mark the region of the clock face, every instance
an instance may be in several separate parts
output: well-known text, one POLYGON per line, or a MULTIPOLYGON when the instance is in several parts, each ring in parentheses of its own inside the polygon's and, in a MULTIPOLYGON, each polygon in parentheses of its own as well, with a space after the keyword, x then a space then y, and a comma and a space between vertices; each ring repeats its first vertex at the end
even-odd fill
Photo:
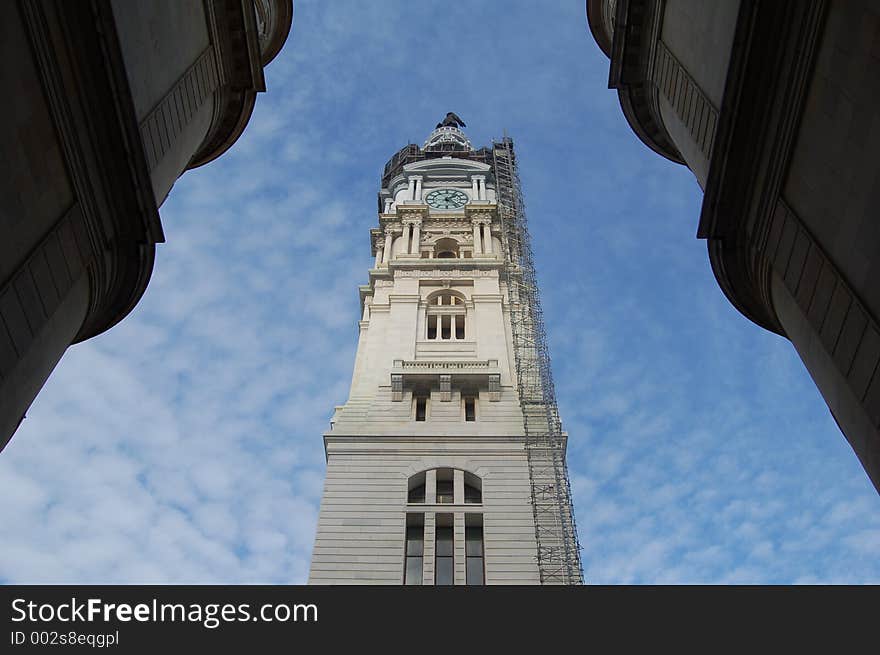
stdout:
POLYGON ((431 207, 437 209, 457 209, 463 207, 468 201, 468 196, 461 191, 454 189, 438 189, 428 193, 425 199, 426 203, 431 207))

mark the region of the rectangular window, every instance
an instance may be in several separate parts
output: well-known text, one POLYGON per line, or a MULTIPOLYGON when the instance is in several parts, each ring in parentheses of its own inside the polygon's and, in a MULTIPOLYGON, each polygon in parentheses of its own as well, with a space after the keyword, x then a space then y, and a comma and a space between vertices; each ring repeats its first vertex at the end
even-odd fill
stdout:
POLYGON ((423 396, 415 396, 415 420, 421 422, 426 421, 427 405, 427 397, 423 396))
POLYGON ((452 514, 436 514, 437 522, 435 548, 435 585, 454 585, 454 543, 452 520, 452 514))
POLYGON ((404 585, 421 585, 423 581, 424 524, 424 514, 407 514, 405 554, 404 585))
POLYGON ((463 397, 464 407, 464 413, 465 421, 470 422, 476 422, 476 399, 473 397, 463 397))
POLYGON ((455 338, 462 341, 465 337, 465 315, 458 315, 453 317, 455 326, 455 338))
POLYGON ((441 340, 447 340, 451 339, 451 315, 441 315, 441 340))
POLYGON ((466 572, 466 585, 485 585, 484 566, 484 549, 483 538, 482 515, 466 515, 465 538, 466 572), (468 521, 473 521, 474 525, 468 525, 468 521))
POLYGON ((437 479, 436 496, 436 502, 439 504, 452 504, 454 501, 454 485, 452 480, 441 480, 437 479))
POLYGON ((427 315, 427 339, 432 340, 437 339, 437 315, 427 315))

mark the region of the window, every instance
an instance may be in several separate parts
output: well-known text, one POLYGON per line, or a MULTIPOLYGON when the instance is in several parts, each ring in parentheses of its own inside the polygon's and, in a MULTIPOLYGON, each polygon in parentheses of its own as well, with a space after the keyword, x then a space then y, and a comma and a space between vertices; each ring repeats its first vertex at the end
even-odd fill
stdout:
POLYGON ((454 474, 452 469, 438 469, 436 473, 436 504, 454 504, 454 474))
POLYGON ((463 299, 450 292, 435 295, 429 299, 426 315, 426 339, 431 340, 464 340, 466 336, 466 307, 463 299))
POLYGON ((425 538, 425 520, 434 518, 434 584, 439 585, 452 585, 456 583, 456 575, 460 576, 457 582, 472 585, 485 585, 485 551, 482 508, 473 506, 482 504, 482 479, 474 473, 452 468, 437 468, 412 474, 407 481, 407 502, 423 504, 426 500, 446 507, 429 505, 423 509, 431 509, 430 513, 416 512, 405 512, 406 522, 406 540, 403 567, 404 584, 424 584, 423 574, 425 538), (463 523, 464 530, 454 528, 456 518, 463 523), (459 558, 459 573, 455 571, 455 557, 459 558), (459 490, 457 496, 455 490, 457 485, 459 490))
POLYGON ((412 504, 413 503, 424 504, 426 497, 426 477, 424 472, 412 476, 409 480, 409 484, 407 502, 412 504))
POLYGON ((436 514, 435 541, 435 585, 454 585, 454 534, 452 522, 453 514, 436 514))
POLYGON ((466 585, 485 585, 482 515, 476 514, 466 514, 465 519, 465 531, 466 585))
POLYGON ((454 238, 440 238, 434 245, 434 253, 435 258, 459 258, 459 244, 454 238))
POLYGON ((464 417, 466 422, 476 422, 476 398, 472 396, 468 397, 463 397, 464 413, 464 417))
POLYGON ((481 482, 480 478, 468 472, 464 472, 464 500, 465 504, 481 504, 482 502, 481 482))
POLYGON ((451 320, 453 317, 449 315, 442 315, 439 317, 441 320, 441 340, 447 340, 451 339, 451 320))
POLYGON ((426 421, 427 409, 427 396, 414 396, 415 414, 415 421, 422 422, 426 421))
POLYGON ((406 533, 404 579, 404 585, 421 585, 423 581, 424 526, 424 514, 408 513, 406 519, 406 533))

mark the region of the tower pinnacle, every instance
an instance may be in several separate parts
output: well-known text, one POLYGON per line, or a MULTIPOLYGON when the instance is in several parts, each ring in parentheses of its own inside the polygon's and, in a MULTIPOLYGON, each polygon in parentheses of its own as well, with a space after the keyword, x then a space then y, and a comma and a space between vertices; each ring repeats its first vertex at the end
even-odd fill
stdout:
POLYGON ((424 149, 443 150, 472 150, 471 144, 467 137, 460 128, 467 126, 458 115, 452 112, 448 112, 446 116, 442 121, 438 123, 435 129, 429 136, 424 145, 424 149))

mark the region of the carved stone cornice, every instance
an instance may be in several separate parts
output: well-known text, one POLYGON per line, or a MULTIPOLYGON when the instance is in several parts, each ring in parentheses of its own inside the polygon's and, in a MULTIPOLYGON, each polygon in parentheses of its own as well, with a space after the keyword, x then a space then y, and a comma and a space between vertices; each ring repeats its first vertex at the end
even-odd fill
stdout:
MULTIPOLYGON (((616 4, 606 3, 602 5, 602 12, 615 9, 614 30, 611 51, 611 65, 609 79, 609 87, 617 90, 622 110, 630 126, 643 143, 659 154, 677 163, 685 163, 665 129, 659 110, 658 91, 652 79, 652 72, 656 48, 663 17, 663 0, 618 0, 616 4)), ((592 30, 598 29, 592 24, 599 19, 597 8, 587 4, 588 16, 592 30)))
POLYGON ((109 329, 131 311, 145 291, 152 270, 156 243, 165 241, 139 132, 138 123, 110 4, 104 0, 91 3, 47 3, 25 0, 20 5, 46 97, 59 136, 79 207, 76 229, 82 232, 90 285, 89 308, 75 341, 81 341, 109 329))
POLYGON ((784 335, 771 301, 770 276, 773 254, 765 250, 785 173, 788 168, 793 139, 802 113, 819 38, 824 24, 825 3, 821 1, 790 3, 760 2, 756 0, 743 0, 739 14, 719 121, 700 218, 698 237, 707 239, 710 263, 719 285, 730 302, 749 319, 768 330, 784 335))
MULTIPOLYGON (((205 11, 208 22, 210 39, 216 55, 219 86, 213 97, 214 111, 212 123, 205 138, 190 161, 188 168, 194 168, 214 160, 226 151, 239 137, 245 129, 254 107, 257 92, 265 91, 261 48, 255 7, 253 0, 204 0, 205 11)), ((264 37, 264 42, 278 43, 281 33, 290 29, 290 25, 281 20, 271 24, 279 33, 264 37)), ((279 17, 288 11, 279 9, 279 17)), ((292 18, 292 6, 289 12, 292 18)))
POLYGON ((494 203, 484 205, 476 205, 468 204, 465 208, 465 216, 469 221, 478 220, 491 222, 497 215, 497 205, 494 203))
POLYGON ((293 15, 293 8, 291 0, 253 0, 256 16, 257 35, 261 53, 261 64, 264 68, 278 53, 288 37, 291 28, 293 15))

